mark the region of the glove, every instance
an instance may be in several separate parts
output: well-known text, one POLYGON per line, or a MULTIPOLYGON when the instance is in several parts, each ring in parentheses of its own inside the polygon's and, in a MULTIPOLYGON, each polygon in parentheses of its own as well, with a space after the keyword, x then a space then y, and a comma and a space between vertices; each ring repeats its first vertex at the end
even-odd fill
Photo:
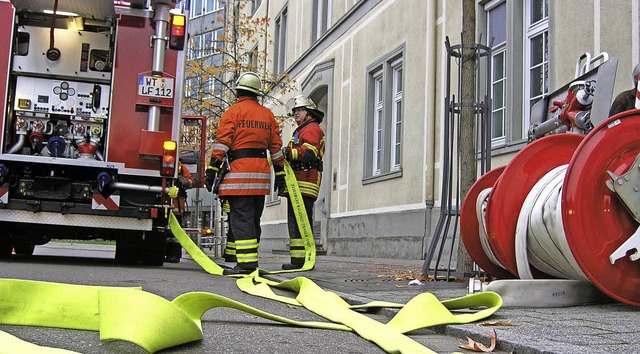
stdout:
POLYGON ((282 147, 282 152, 286 160, 289 161, 291 160, 290 156, 291 150, 292 149, 287 146, 283 146, 285 147, 282 147))
POLYGON ((206 189, 210 192, 212 191, 213 184, 216 177, 219 171, 220 166, 223 165, 221 161, 213 157, 211 157, 209 165, 206 170, 205 175, 205 185, 206 189))
POLYGON ((179 189, 178 187, 174 185, 169 188, 167 193, 170 198, 176 198, 178 195, 179 189))
POLYGON ((215 179, 217 175, 218 170, 216 167, 215 170, 212 166, 208 166, 208 167, 205 173, 205 185, 206 189, 210 192, 212 191, 213 184, 215 179))
POLYGON ((278 196, 282 196, 285 191, 287 190, 287 187, 285 177, 285 173, 283 169, 279 168, 276 169, 274 165, 275 172, 274 186, 274 190, 278 196))

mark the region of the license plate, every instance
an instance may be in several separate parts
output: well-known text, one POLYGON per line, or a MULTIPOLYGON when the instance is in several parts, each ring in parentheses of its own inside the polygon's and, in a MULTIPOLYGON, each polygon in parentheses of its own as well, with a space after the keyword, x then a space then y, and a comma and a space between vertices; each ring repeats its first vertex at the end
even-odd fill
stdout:
POLYGON ((139 76, 138 85, 138 94, 142 96, 165 98, 173 98, 174 79, 165 77, 139 76))

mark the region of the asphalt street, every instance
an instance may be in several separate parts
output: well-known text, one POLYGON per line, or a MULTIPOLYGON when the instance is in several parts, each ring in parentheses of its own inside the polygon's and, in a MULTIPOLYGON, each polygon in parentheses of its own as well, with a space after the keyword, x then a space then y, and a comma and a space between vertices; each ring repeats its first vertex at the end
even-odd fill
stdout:
MULTIPOLYGON (((196 291, 210 292, 230 298, 271 313, 300 321, 327 321, 305 309, 246 294, 238 289, 233 279, 208 274, 187 257, 177 264, 168 263, 161 267, 127 267, 116 264, 113 258, 113 247, 77 244, 52 243, 37 247, 33 257, 15 256, 8 260, 0 261, 0 277, 88 285, 115 286, 140 286, 145 291, 156 294, 170 300, 184 293, 196 291)), ((237 310, 227 309, 216 309, 206 312, 202 320, 205 339, 160 351, 166 353, 379 353, 385 352, 375 344, 350 332, 293 327, 263 319, 237 310)), ((101 342, 97 332, 41 327, 0 325, 0 329, 24 340, 40 345, 66 349, 82 353, 144 353, 143 349, 133 344, 121 341, 101 342)), ((312 275, 317 271, 295 274, 313 279, 326 290, 334 290, 337 294, 350 289, 361 292, 386 290, 405 293, 407 299, 414 296, 421 291, 408 285, 408 281, 401 276, 406 270, 403 266, 389 266, 381 264, 372 268, 377 274, 375 278, 371 278, 371 271, 349 267, 333 273, 325 272, 326 277, 312 275)), ((411 332, 410 337, 437 353, 449 353, 459 351, 458 345, 464 337, 441 334, 428 329, 411 332)), ((266 253, 261 255, 261 266, 265 269, 277 269, 287 257, 266 253)), ((388 313, 380 312, 366 314, 381 322, 389 321, 388 313)), ((277 290, 281 295, 287 292, 277 290)))
MULTIPOLYGON (((408 333, 409 337, 437 353, 470 352, 458 347, 469 337, 488 346, 494 329, 498 339, 495 353, 539 354, 550 353, 640 353, 640 318, 638 308, 610 300, 604 302, 556 308, 504 306, 485 321, 466 324, 441 325, 408 333), (489 327, 482 324, 500 323, 489 327)), ((163 267, 126 267, 116 264, 113 259, 113 248, 98 246, 51 244, 37 247, 35 256, 0 261, 0 277, 38 280, 87 285, 136 286, 170 300, 186 292, 207 291, 234 299, 268 312, 298 320, 325 320, 305 309, 246 294, 239 290, 233 279, 208 274, 186 255, 179 264, 167 264, 163 267)), ((235 310, 217 309, 208 311, 203 318, 204 339, 161 351, 168 353, 383 353, 377 345, 349 332, 303 328, 280 324, 235 310)), ((322 288, 333 292, 352 304, 363 304, 376 300, 404 303, 423 292, 430 292, 442 301, 467 295, 467 283, 434 281, 416 282, 415 278, 421 274, 422 262, 414 260, 373 259, 352 257, 318 256, 313 271, 264 275, 273 280, 280 281, 302 276, 312 280, 322 288)), ((50 328, 26 327, 0 325, 0 329, 34 343, 73 350, 82 353, 143 353, 140 347, 124 342, 100 342, 98 333, 50 328)), ((289 258, 286 254, 263 251, 260 255, 260 268, 270 271, 277 270, 289 258)), ((384 324, 398 312, 393 308, 366 314, 384 324)))

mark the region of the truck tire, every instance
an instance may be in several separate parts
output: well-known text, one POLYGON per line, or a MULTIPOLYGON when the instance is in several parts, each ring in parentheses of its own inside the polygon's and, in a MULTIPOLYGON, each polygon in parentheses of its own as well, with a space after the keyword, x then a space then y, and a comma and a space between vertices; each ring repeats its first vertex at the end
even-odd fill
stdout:
POLYGON ((154 266, 163 266, 165 258, 165 255, 164 250, 158 250, 148 249, 144 251, 144 254, 142 258, 142 263, 143 265, 154 266))
POLYGON ((4 236, 0 237, 0 259, 5 259, 10 258, 12 253, 13 247, 13 242, 12 237, 8 236, 4 236))
POLYGON ((116 242, 116 248, 115 259, 117 263, 128 265, 137 264, 140 258, 140 249, 135 247, 130 247, 120 246, 120 242, 116 242))
POLYGON ((153 266, 161 266, 164 264, 165 258, 166 238, 164 233, 160 232, 151 232, 146 235, 143 240, 142 261, 142 265, 153 266))
POLYGON ((31 243, 17 242, 14 246, 15 253, 18 255, 24 255, 29 256, 33 255, 34 249, 35 249, 35 245, 31 243))

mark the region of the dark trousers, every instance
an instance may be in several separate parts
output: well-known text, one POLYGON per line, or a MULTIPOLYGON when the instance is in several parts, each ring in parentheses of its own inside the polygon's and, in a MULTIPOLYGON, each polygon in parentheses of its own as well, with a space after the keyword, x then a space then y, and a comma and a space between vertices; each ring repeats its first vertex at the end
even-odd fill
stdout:
POLYGON ((234 196, 228 197, 230 205, 230 225, 236 245, 236 254, 238 265, 248 268, 254 268, 258 266, 258 245, 261 233, 260 221, 264 207, 265 195, 257 196, 234 196))
MULTIPOLYGON (((290 240, 290 246, 291 264, 300 265, 304 263, 305 257, 304 246, 300 231, 291 201, 289 198, 288 203, 287 219, 288 217, 288 228, 290 240)), ((313 208, 316 198, 306 196, 302 196, 310 227, 311 232, 313 233, 313 208)))
POLYGON ((227 213, 227 222, 228 228, 226 236, 226 242, 225 246, 224 255, 225 261, 230 262, 237 262, 236 255, 236 251, 235 240, 231 226, 231 217, 230 213, 227 213))

